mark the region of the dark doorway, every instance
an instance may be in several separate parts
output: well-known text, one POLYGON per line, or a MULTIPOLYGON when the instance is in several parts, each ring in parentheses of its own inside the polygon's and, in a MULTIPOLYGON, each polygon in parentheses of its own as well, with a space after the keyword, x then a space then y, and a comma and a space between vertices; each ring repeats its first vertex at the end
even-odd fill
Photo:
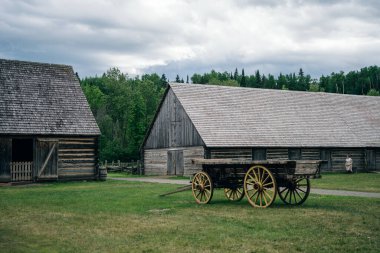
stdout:
POLYGON ((33 161, 33 139, 13 139, 12 142, 12 161, 15 162, 28 162, 33 161))

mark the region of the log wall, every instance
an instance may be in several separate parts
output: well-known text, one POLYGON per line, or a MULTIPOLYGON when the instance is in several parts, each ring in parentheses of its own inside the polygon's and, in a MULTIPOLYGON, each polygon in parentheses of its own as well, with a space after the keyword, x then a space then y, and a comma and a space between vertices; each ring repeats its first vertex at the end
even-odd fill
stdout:
POLYGON ((76 179, 96 179, 98 176, 98 137, 87 137, 75 138, 59 138, 58 155, 58 178, 63 180, 76 179))

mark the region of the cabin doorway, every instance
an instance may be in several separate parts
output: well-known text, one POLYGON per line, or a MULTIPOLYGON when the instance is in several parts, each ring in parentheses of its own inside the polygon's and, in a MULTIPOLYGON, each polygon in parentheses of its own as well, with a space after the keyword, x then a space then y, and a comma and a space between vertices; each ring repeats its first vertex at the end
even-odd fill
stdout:
POLYGON ((170 175, 178 175, 182 176, 184 172, 184 167, 183 150, 169 150, 167 154, 167 174, 170 175))
POLYGON ((12 140, 12 159, 10 165, 11 181, 31 181, 33 178, 33 139, 20 139, 16 138, 12 140))

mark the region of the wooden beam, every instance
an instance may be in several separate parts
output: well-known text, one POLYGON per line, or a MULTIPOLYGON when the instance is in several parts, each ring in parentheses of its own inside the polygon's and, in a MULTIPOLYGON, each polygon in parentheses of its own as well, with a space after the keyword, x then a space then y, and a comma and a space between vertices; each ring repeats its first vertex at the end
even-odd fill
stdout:
POLYGON ((54 143, 49 152, 47 157, 44 162, 43 165, 38 174, 38 178, 40 178, 41 175, 45 169, 47 164, 50 159, 53 152, 56 146, 56 143, 54 143))

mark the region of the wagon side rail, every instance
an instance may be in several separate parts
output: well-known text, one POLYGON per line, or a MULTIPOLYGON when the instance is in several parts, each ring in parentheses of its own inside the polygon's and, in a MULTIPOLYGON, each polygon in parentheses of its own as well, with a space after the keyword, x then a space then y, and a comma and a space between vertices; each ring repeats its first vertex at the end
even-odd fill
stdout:
POLYGON ((297 160, 296 163, 295 171, 294 175, 297 176, 302 176, 314 178, 319 178, 320 176, 320 171, 323 160, 297 160))

